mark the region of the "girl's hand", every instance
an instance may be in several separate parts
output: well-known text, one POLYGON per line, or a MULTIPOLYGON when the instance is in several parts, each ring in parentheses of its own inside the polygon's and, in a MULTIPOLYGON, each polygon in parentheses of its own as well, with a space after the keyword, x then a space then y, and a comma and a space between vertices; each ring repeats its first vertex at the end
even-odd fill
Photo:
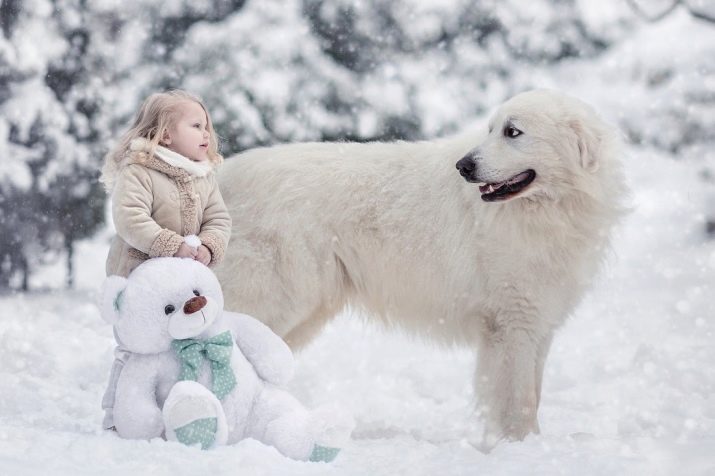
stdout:
POLYGON ((197 250, 197 255, 196 253, 195 259, 205 265, 208 266, 211 260, 211 254, 208 248, 204 245, 200 245, 197 250))
POLYGON ((197 250, 185 243, 181 243, 179 250, 172 256, 176 257, 187 258, 191 258, 195 259, 197 255, 197 250))

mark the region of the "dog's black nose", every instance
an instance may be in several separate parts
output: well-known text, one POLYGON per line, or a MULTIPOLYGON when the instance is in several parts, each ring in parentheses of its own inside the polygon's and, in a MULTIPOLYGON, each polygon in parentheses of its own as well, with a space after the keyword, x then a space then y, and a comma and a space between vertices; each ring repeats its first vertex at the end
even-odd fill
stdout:
POLYGON ((471 155, 467 155, 461 159, 456 163, 456 168, 458 169, 461 176, 468 180, 472 177, 474 172, 476 168, 476 164, 471 155))

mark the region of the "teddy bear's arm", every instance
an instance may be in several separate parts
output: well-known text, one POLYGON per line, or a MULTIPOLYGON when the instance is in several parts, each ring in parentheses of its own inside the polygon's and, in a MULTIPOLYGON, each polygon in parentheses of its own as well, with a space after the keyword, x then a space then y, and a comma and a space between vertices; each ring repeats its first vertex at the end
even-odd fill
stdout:
POLYGON ((114 421, 117 431, 121 437, 132 439, 150 439, 161 436, 164 430, 162 415, 156 399, 156 391, 158 379, 158 367, 157 362, 147 356, 133 354, 123 368, 117 384, 114 412, 114 421))
POLYGON ((247 315, 224 311, 224 321, 231 330, 239 348, 255 369, 260 378, 268 382, 278 385, 286 384, 293 376, 294 370, 294 360, 292 352, 285 342, 268 327, 259 321, 247 315))

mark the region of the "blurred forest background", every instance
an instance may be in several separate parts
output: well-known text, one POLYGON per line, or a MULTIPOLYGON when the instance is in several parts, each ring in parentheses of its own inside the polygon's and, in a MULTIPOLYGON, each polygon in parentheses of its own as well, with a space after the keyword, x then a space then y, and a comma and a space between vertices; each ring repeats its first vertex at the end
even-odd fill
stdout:
MULTIPOLYGON (((97 179, 104 153, 133 116, 139 103, 151 92, 180 86, 203 97, 216 125, 225 156, 258 145, 307 140, 378 140, 431 138, 457 131, 513 94, 531 87, 569 85, 568 91, 606 109, 633 145, 666 150, 676 160, 689 159, 702 169, 702 182, 715 182, 712 165, 715 142, 715 10, 712 0, 617 0, 593 2, 585 0, 206 0, 153 2, 145 0, 1 0, 0 11, 0 290, 28 290, 32 274, 43 265, 60 260, 66 263, 66 285, 72 286, 74 245, 105 228, 105 193, 97 179), (668 21, 686 19, 700 25, 691 38, 667 38, 667 32, 646 35, 668 21), (629 41, 639 34, 658 41, 629 41)), ((715 231, 715 215, 704 210, 704 230, 715 231)))

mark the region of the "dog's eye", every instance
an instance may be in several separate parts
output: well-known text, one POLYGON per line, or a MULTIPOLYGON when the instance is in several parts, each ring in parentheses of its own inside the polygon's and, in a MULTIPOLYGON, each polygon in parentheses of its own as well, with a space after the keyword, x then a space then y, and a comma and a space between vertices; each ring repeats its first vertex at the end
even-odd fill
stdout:
POLYGON ((173 305, 169 304, 170 305, 165 306, 164 311, 167 316, 175 311, 175 307, 173 305))
POLYGON ((512 126, 509 126, 505 127, 504 132, 505 137, 512 138, 513 138, 517 137, 523 133, 519 130, 512 126))
POLYGON ((200 292, 197 290, 193 290, 193 294, 198 297, 199 295, 200 297, 200 292))

